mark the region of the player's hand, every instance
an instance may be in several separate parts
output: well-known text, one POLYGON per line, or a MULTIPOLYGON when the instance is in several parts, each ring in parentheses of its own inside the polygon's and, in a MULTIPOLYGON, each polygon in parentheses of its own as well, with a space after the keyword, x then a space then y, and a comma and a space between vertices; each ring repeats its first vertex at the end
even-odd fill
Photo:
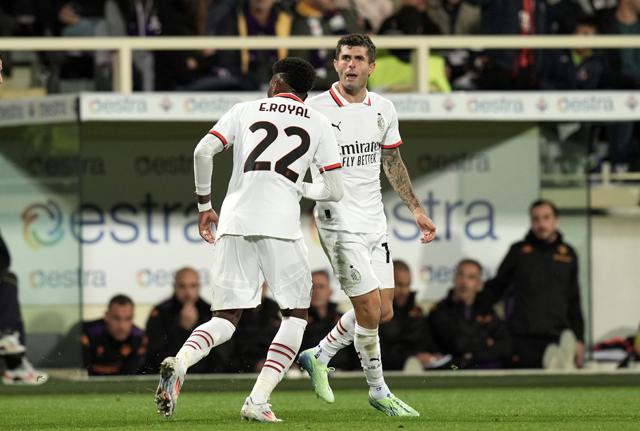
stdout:
POLYGON ((414 216, 416 224, 419 228, 422 234, 421 241, 424 244, 432 242, 436 236, 436 227, 432 220, 427 216, 422 208, 416 208, 414 211, 414 216))
POLYGON ((195 326, 198 321, 198 311, 194 304, 190 303, 185 303, 181 310, 180 317, 180 323, 182 327, 186 330, 190 330, 195 326))
POLYGON ((213 234, 211 228, 211 224, 217 227, 219 218, 217 214, 214 210, 210 209, 199 213, 199 220, 198 225, 201 238, 208 243, 213 244, 215 240, 215 236, 213 234))

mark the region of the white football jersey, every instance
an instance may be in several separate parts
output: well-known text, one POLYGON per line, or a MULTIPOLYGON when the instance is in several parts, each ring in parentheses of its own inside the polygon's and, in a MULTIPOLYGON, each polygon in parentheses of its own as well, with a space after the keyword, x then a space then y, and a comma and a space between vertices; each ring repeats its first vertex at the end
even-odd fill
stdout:
POLYGON ((217 122, 210 132, 221 140, 226 150, 233 145, 233 169, 227 192, 221 208, 217 237, 227 234, 240 235, 258 235, 286 239, 302 238, 299 201, 302 195, 302 184, 305 174, 313 162, 319 172, 336 169, 341 167, 336 141, 328 120, 293 94, 283 93, 270 98, 236 104, 217 122))
MULTIPOLYGON (((324 114, 330 121, 340 149, 344 190, 344 197, 338 202, 317 202, 315 209, 315 215, 319 226, 325 229, 345 231, 355 233, 385 233, 387 228, 382 199, 380 182, 381 154, 383 148, 388 149, 398 147, 402 142, 399 132, 397 114, 391 101, 373 92, 367 92, 363 103, 349 103, 338 93, 336 82, 329 90, 308 100, 307 104, 324 114)), ((314 181, 318 180, 319 171, 314 169, 312 173, 314 181)))

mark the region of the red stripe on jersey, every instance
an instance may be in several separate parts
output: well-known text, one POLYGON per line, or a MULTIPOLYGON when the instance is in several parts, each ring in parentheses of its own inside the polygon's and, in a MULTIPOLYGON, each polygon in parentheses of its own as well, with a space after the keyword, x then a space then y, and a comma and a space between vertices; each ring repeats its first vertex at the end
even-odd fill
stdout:
POLYGON ((281 373, 283 371, 281 370, 280 370, 273 366, 269 364, 264 364, 263 367, 267 367, 272 369, 276 371, 277 373, 281 373))
POLYGON ((277 346, 285 349, 289 351, 294 357, 296 354, 296 352, 292 349, 289 347, 285 345, 277 343, 272 343, 271 346, 277 346))
POLYGON ((298 102, 303 103, 305 102, 294 94, 290 93, 279 93, 275 95, 273 96, 276 97, 282 97, 287 98, 298 101, 298 102))
POLYGON ((342 102, 341 102, 339 98, 335 93, 333 89, 333 87, 332 86, 329 90, 331 96, 338 106, 342 107, 344 106, 342 102))
POLYGON ((271 348, 267 351, 278 353, 286 357, 290 360, 294 359, 286 353, 276 349, 271 348))
POLYGON ((215 136, 220 139, 223 144, 223 148, 224 146, 225 148, 228 146, 228 142, 224 136, 220 133, 215 130, 211 130, 209 133, 215 136))
POLYGON ((371 102, 370 95, 367 99, 367 102, 364 102, 368 105, 371 106, 371 102))
POLYGON ((399 140, 399 141, 393 144, 387 145, 383 145, 382 148, 385 149, 391 149, 395 148, 399 146, 403 143, 402 139, 399 140))
POLYGON ((192 335, 194 334, 198 334, 198 333, 206 335, 210 340, 211 341, 210 345, 212 346, 215 344, 214 339, 214 338, 212 335, 205 331, 200 329, 197 329, 193 331, 192 335))
POLYGON ((320 169, 320 173, 322 173, 336 169, 340 168, 342 167, 341 163, 338 163, 330 165, 324 167, 320 169))
POLYGON ((198 333, 195 333, 191 335, 194 337, 199 337, 205 340, 206 343, 208 347, 211 347, 211 344, 208 339, 204 336, 198 333))

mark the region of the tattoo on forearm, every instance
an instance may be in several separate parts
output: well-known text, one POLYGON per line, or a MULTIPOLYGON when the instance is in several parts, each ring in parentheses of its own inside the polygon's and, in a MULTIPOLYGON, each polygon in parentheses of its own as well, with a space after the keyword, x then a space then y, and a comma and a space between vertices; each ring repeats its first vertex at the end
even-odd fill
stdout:
POLYGON ((382 165, 390 184, 412 213, 416 208, 421 207, 412 189, 411 181, 406 168, 403 162, 398 148, 392 149, 383 149, 381 159, 382 165))

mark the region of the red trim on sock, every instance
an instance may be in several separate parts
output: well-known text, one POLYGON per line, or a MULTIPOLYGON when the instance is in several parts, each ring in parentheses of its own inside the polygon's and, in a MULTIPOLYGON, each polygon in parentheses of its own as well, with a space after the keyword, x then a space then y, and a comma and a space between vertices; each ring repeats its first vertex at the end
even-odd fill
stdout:
MULTIPOLYGON (((336 326, 340 328, 338 329, 343 329, 341 330, 345 333, 347 332, 342 325, 340 320, 339 319, 336 326)), ((342 332, 341 335, 344 335, 342 332)))
POLYGON ((296 354, 296 352, 294 350, 287 346, 282 344, 272 342, 271 346, 276 346, 284 348, 290 352, 291 352, 291 354, 295 356, 296 354))
POLYGON ((209 333, 206 331, 199 329, 195 329, 192 334, 201 333, 205 334, 206 335, 210 338, 211 343, 210 346, 215 346, 215 340, 213 336, 209 333))
POLYGON ((206 342, 208 347, 211 347, 211 345, 209 341, 206 337, 199 333, 192 333, 192 337, 196 337, 195 336, 202 338, 206 342))
POLYGON ((340 335, 344 335, 344 331, 343 333, 337 325, 336 326, 335 328, 340 335))
POLYGON ((186 346, 191 347, 195 350, 200 350, 201 348, 198 344, 192 341, 188 340, 183 344, 186 346))
POLYGON ((267 359, 265 362, 266 365, 267 362, 271 362, 274 363, 278 365, 284 370, 285 366, 282 364, 276 361, 271 359, 267 359))
POLYGON ((276 349, 271 348, 267 350, 270 352, 275 352, 280 354, 286 357, 290 360, 293 360, 293 358, 287 354, 281 351, 276 349))
POLYGON ((330 342, 334 342, 337 340, 333 337, 332 337, 330 333, 328 335, 327 333, 327 338, 328 338, 330 342))
POLYGON ((275 367, 265 363, 263 366, 263 367, 267 367, 272 369, 276 371, 277 373, 281 373, 283 371, 281 370, 280 370, 275 367))

